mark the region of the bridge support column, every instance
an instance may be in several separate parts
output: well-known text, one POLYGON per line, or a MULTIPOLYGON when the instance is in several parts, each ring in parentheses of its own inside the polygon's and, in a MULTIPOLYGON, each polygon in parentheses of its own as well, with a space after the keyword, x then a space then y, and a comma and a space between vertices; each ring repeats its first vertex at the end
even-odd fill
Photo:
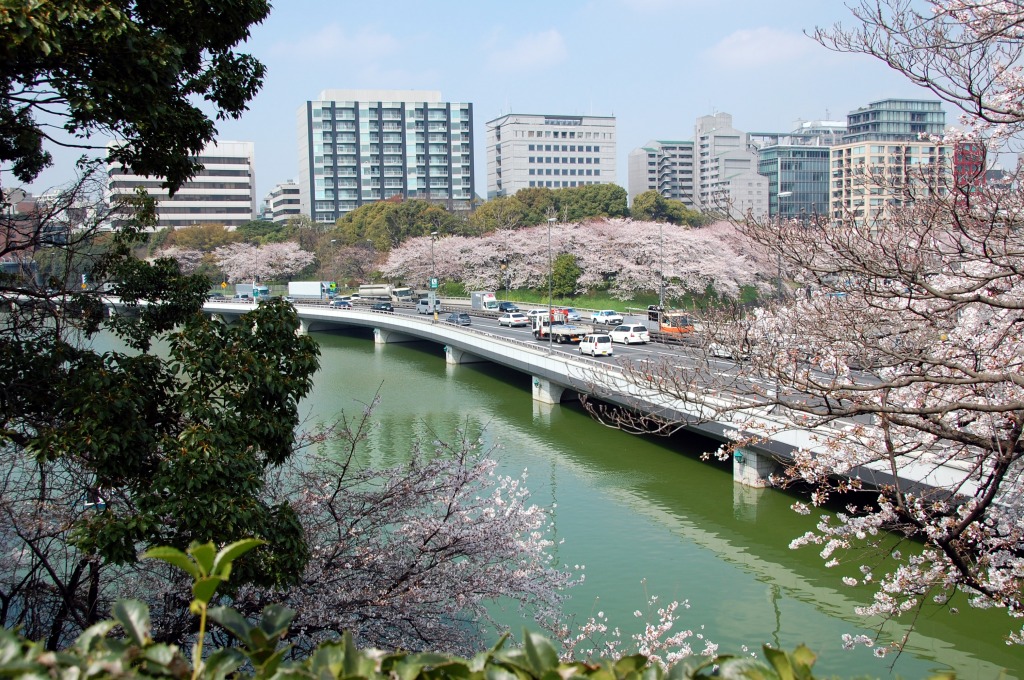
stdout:
POLYGON ((734 482, 747 486, 758 488, 767 487, 769 477, 776 469, 777 463, 771 456, 744 449, 737 449, 733 455, 733 472, 734 482))
POLYGON ((416 342, 417 338, 390 330, 378 328, 374 328, 374 338, 375 344, 384 344, 408 342, 416 342))
POLYGON ((487 360, 460 349, 445 345, 444 347, 446 364, 450 365, 454 365, 472 363, 479 363, 487 360))
POLYGON ((296 336, 304 336, 308 335, 309 329, 309 325, 307 321, 300 318, 299 321, 299 325, 296 331, 296 336))
POLYGON ((532 381, 532 396, 534 401, 550 404, 560 404, 562 393, 567 389, 563 386, 546 379, 537 376, 533 376, 532 381))

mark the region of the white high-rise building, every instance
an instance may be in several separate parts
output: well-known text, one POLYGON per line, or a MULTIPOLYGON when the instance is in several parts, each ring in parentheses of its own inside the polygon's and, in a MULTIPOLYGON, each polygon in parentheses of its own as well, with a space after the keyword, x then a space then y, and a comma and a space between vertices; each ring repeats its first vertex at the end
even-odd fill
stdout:
POLYGON ((136 187, 141 186, 157 201, 158 228, 172 227, 177 228, 202 224, 220 224, 232 229, 254 219, 256 213, 254 147, 253 142, 216 141, 209 144, 197 158, 204 168, 170 197, 161 178, 138 176, 116 164, 108 164, 108 192, 112 196, 133 194, 136 187))
POLYGON ((628 190, 630 202, 638 195, 653 190, 657 191, 662 197, 681 201, 689 208, 695 207, 694 192, 694 141, 651 140, 645 145, 630 152, 628 159, 628 190))
POLYGON ((487 122, 487 198, 513 195, 522 188, 539 187, 554 189, 575 187, 595 184, 616 184, 616 122, 614 117, 557 115, 509 114, 487 122))
POLYGON ((749 142, 747 134, 734 128, 731 115, 727 113, 718 113, 714 115, 699 117, 695 127, 695 152, 698 156, 695 176, 696 206, 700 209, 708 211, 728 212, 733 218, 741 218, 749 214, 754 217, 761 217, 767 214, 769 203, 767 178, 757 173, 758 155, 749 142))
POLYGON ((297 112, 300 202, 301 211, 317 222, 328 223, 365 204, 398 197, 434 201, 451 210, 470 208, 474 197, 472 104, 441 101, 441 92, 418 90, 324 90, 317 100, 307 101, 297 112))

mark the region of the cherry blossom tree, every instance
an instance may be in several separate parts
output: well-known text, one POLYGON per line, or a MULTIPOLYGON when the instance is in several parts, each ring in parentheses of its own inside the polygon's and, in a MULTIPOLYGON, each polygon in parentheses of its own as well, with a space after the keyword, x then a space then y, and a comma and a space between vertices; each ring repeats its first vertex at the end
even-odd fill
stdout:
MULTIPOLYGON (((816 529, 792 541, 793 547, 816 545, 828 566, 845 566, 844 583, 872 591, 874 601, 858 611, 885 621, 916 617, 926 606, 946 606, 961 591, 973 606, 1003 608, 1011 619, 1024 618, 1024 340, 1024 218, 1018 171, 1006 182, 967 187, 951 172, 944 186, 911 194, 936 179, 922 175, 896 188, 891 178, 865 177, 867 182, 905 193, 903 204, 867 221, 818 219, 811 224, 748 221, 737 228, 778 264, 790 294, 753 314, 737 317, 724 313, 705 319, 698 353, 745 357, 728 373, 707 359, 688 369, 679 361, 623 367, 636 383, 661 389, 704 410, 709 419, 730 421, 742 434, 718 455, 782 430, 805 429, 813 435, 771 482, 811 489, 810 502, 794 505, 804 514, 832 500, 843 504, 836 515, 822 515, 816 529), (712 397, 726 393, 737 397, 728 407, 712 397)), ((970 114, 971 137, 978 143, 1014 138, 1024 120, 1023 96, 1018 65, 1024 4, 1016 2, 931 1, 929 13, 914 13, 915 3, 896 1, 863 2, 855 12, 866 26, 853 31, 818 32, 819 38, 842 49, 876 55, 970 114)), ((631 430, 668 432, 683 425, 667 416, 636 417, 591 407, 606 422, 631 430)), ((881 651, 901 647, 906 637, 888 638, 880 627, 881 651)), ((1024 644, 1024 628, 1008 634, 1008 642, 1024 644)))
POLYGON ((230 283, 260 279, 272 279, 293 276, 314 262, 316 257, 311 253, 301 249, 295 242, 267 243, 259 247, 246 243, 236 243, 218 248, 213 253, 217 263, 230 283))
MULTIPOLYGON (((680 296, 687 291, 703 291, 710 285, 721 294, 737 296, 742 285, 769 287, 775 265, 731 224, 722 221, 701 229, 618 218, 597 219, 577 224, 552 224, 550 231, 550 248, 553 258, 563 254, 574 254, 582 272, 578 280, 580 289, 607 289, 625 301, 639 293, 658 289, 662 267, 670 296, 680 296)), ((548 224, 533 227, 501 230, 479 237, 444 236, 433 243, 427 237, 410 239, 392 250, 382 269, 384 276, 413 285, 428 281, 432 271, 443 281, 462 281, 467 289, 546 288, 549 263, 548 224)))
POLYGON ((157 257, 168 258, 173 259, 177 261, 181 272, 185 274, 191 274, 195 272, 201 264, 204 257, 204 253, 198 250, 175 247, 170 247, 157 252, 157 257))
POLYGON ((282 472, 272 487, 299 512, 313 554, 301 584, 272 595, 258 589, 244 589, 235 600, 236 605, 255 615, 269 601, 282 601, 299 612, 292 628, 299 631, 293 642, 305 648, 349 630, 361 643, 383 648, 471 652, 481 647, 479 623, 491 620, 484 604, 500 599, 517 603, 548 628, 555 627, 567 589, 580 578, 554 564, 548 511, 530 503, 525 479, 495 475, 495 460, 464 432, 448 442, 436 437, 429 446, 415 445, 408 462, 386 470, 364 464, 366 440, 379 425, 372 424, 373 404, 353 419, 343 418, 335 434, 338 445, 282 472))

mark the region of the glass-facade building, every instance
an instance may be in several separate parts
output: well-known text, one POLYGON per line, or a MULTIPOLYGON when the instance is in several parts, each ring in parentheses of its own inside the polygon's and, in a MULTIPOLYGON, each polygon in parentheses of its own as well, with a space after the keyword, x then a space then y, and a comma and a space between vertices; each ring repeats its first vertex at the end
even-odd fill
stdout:
POLYGON ((828 180, 830 152, 828 147, 822 146, 788 145, 777 145, 762 148, 759 153, 757 173, 768 178, 769 192, 769 216, 787 219, 805 219, 828 212, 829 192, 828 180))
POLYGON ((435 201, 452 210, 469 209, 475 192, 473 166, 473 104, 442 101, 440 92, 411 90, 325 90, 316 101, 308 101, 298 111, 300 205, 302 212, 317 222, 328 223, 365 204, 395 198, 435 201))
POLYGON ((945 115, 938 100, 913 100, 889 99, 870 103, 867 107, 856 109, 847 115, 847 131, 842 140, 842 144, 853 144, 868 141, 919 141, 921 135, 934 135, 941 136, 945 130, 945 115))

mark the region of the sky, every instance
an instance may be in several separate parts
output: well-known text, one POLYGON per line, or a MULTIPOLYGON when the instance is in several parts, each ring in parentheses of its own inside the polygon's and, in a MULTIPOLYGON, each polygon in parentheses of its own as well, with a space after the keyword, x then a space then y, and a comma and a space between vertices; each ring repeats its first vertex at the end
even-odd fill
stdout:
MULTIPOLYGON (((326 89, 415 89, 440 91, 444 101, 473 103, 476 194, 486 196, 486 122, 507 113, 615 116, 617 127, 617 183, 626 188, 628 153, 652 139, 692 140, 696 118, 720 112, 731 113, 735 128, 749 132, 791 132, 797 120, 845 120, 847 112, 884 98, 936 98, 871 57, 833 53, 805 35, 818 27, 856 27, 858 22, 841 0, 520 0, 511 3, 482 0, 387 0, 381 3, 345 0, 276 0, 270 15, 240 50, 253 54, 269 67, 264 85, 240 120, 218 122, 218 139, 255 142, 257 201, 261 201, 276 184, 298 177, 296 111, 326 89)), ((56 154, 58 166, 46 171, 30 189, 35 194, 71 179, 74 154, 56 154)), ((956 124, 957 112, 945 104, 947 124, 956 124)))

